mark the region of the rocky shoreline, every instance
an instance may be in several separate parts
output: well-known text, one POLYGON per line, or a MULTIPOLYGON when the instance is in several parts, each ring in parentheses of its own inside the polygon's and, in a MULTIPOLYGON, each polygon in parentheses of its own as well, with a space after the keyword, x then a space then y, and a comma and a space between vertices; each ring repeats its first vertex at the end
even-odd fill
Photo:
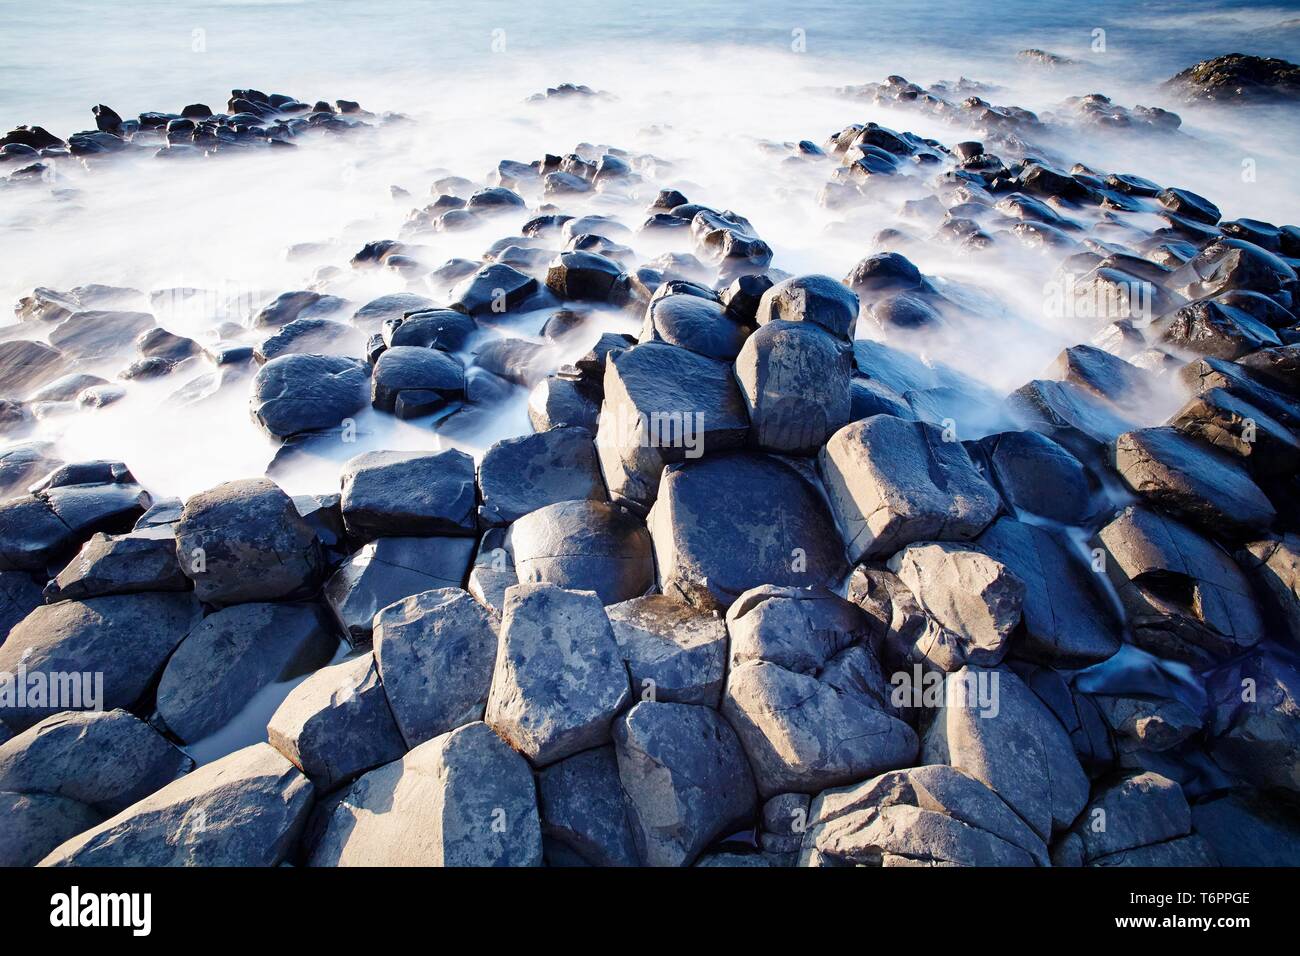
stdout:
MULTIPOLYGON (((1185 139, 1176 113, 1085 94, 1047 115, 992 102, 999 90, 966 80, 926 88, 894 76, 840 91, 846 102, 938 117, 958 131, 948 143, 868 121, 762 151, 819 183, 815 202, 858 230, 856 211, 887 201, 906 225, 859 235, 869 252, 844 276, 788 272, 744 211, 713 207, 658 154, 587 143, 533 160, 502 159, 487 177, 438 176, 426 201, 394 185, 394 201, 413 205, 399 233, 350 248, 304 242, 286 255, 315 269, 312 285, 267 296, 201 341, 167 328, 163 308, 202 290, 38 287, 18 302, 0 347, 0 753, 0 865, 997 866, 1300 866, 1300 318, 1300 226, 1223 216, 1211 196, 1062 156, 1053 129, 1082 127, 1144 143, 1185 139), (181 500, 149 493, 124 461, 63 461, 55 443, 30 437, 42 423, 98 413, 146 382, 167 382, 173 408, 247 394, 248 422, 279 448, 264 475, 231 480, 181 500), (1082 335, 1037 376, 1004 395, 949 362, 973 331, 969 292, 911 261, 936 245, 975 264, 1032 261, 1082 335), (348 446, 365 415, 427 430, 427 450, 368 449, 346 460, 333 489, 291 497, 274 479, 304 457, 348 446), (532 433, 495 441, 479 456, 440 443, 474 435, 505 406, 525 400, 532 433), (484 253, 431 262, 429 239, 486 227, 499 236, 484 253), (269 700, 262 742, 210 754, 211 743, 269 700), (406 290, 355 302, 348 278, 375 273, 403 281, 406 290)), ((0 139, 1 192, 49 188, 47 170, 160 157, 210 162, 413 122, 409 117, 235 89, 221 114, 201 105, 126 119, 101 104, 94 130, 62 138, 24 126, 0 139)), ((1174 78, 1190 99, 1235 100, 1286 71, 1224 56, 1174 78)), ((528 98, 535 110, 616 94, 567 83, 528 98)), ((1067 59, 1026 49, 1022 60, 1064 71, 1067 59)))

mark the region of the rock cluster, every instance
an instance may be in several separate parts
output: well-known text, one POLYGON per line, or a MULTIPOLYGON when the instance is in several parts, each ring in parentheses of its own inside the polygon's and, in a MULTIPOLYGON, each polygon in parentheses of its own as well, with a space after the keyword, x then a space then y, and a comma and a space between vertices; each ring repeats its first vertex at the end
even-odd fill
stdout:
MULTIPOLYGON (((424 283, 359 305, 319 289, 291 289, 259 303, 240 332, 207 347, 159 327, 144 293, 104 286, 35 290, 17 304, 22 336, 0 343, 6 431, 112 384, 99 376, 134 356, 117 385, 205 361, 215 369, 185 400, 243 382, 252 421, 285 455, 351 433, 358 416, 393 416, 430 433, 427 451, 367 450, 343 463, 335 489, 294 499, 269 477, 241 477, 178 500, 154 499, 121 461, 61 461, 54 446, 31 440, 0 451, 0 865, 1007 865, 1293 864, 1300 855, 1300 519, 1294 470, 1300 461, 1300 228, 1223 216, 1211 199, 1125 173, 1076 166, 1033 142, 1064 121, 1148 136, 1178 136, 1174 114, 1082 96, 1049 117, 991 104, 962 83, 926 89, 893 76, 848 95, 932 115, 982 135, 949 144, 866 121, 782 154, 826 179, 818 201, 849 218, 897 193, 913 230, 884 233, 845 277, 781 272, 756 223, 659 185, 655 156, 588 144, 528 161, 505 159, 482 181, 444 175, 397 235, 349 252, 353 271, 386 270, 424 283), (936 341, 971 334, 968 291, 916 267, 907 250, 928 241, 970 258, 1026 253, 1099 307, 1040 376, 1000 395, 927 353, 936 341), (476 456, 450 446, 525 394, 532 433, 495 442, 476 456), (480 257, 425 263, 427 237, 492 225, 503 235, 480 257), (223 732, 249 718, 266 729, 251 746, 221 748, 223 732), (654 194, 636 230, 608 211, 654 194), (642 262, 634 244, 649 234, 673 250, 642 262), (542 311, 546 324, 525 336, 523 316, 542 311), (635 335, 597 326, 615 313, 635 335)), ((284 145, 317 128, 342 132, 373 118, 351 102, 314 105, 242 89, 219 116, 204 107, 127 119, 98 106, 97 130, 61 140, 33 127, 5 136, 0 160, 36 163, 161 147, 159 156, 284 145)), ((533 98, 540 108, 604 95, 568 83, 533 98)), ((1235 60, 1186 79, 1213 91, 1235 60)), ((1064 58, 1029 49, 1025 62, 1064 69, 1064 58)))

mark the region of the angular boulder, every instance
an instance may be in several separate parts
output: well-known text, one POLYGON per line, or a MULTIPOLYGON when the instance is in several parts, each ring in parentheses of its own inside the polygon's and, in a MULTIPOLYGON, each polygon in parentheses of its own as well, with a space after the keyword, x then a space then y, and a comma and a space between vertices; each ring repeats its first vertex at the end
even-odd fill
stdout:
POLYGON ((892 771, 852 786, 824 791, 812 801, 800 856, 800 865, 822 867, 936 865, 981 866, 1049 866, 1047 848, 1043 840, 1000 797, 972 775, 952 766, 937 764, 892 771))
POLYGON ((263 743, 241 749, 178 779, 111 818, 60 845, 39 863, 43 866, 229 866, 278 866, 288 859, 307 820, 313 801, 313 787, 306 777, 270 745, 263 743))
POLYGON ((631 678, 634 692, 640 698, 718 707, 726 668, 727 631, 723 620, 662 594, 653 594, 610 605, 605 609, 631 678))
POLYGON ((151 593, 102 597, 40 606, 13 628, 0 649, 0 697, 4 723, 14 730, 22 730, 56 713, 67 710, 130 708, 141 698, 199 616, 201 610, 191 593, 151 593))
POLYGON ((669 466, 665 471, 658 498, 648 517, 660 591, 704 610, 725 610, 741 593, 761 584, 795 587, 825 585, 838 581, 848 570, 841 545, 815 476, 775 457, 760 454, 734 453, 669 466))
POLYGON ((1088 800, 1089 785, 1064 728, 1031 690, 1009 668, 985 669, 968 667, 945 678, 943 703, 923 739, 922 758, 926 763, 946 763, 974 777, 1004 800, 1046 842, 1055 830, 1071 825, 1088 800))
POLYGON ((310 594, 318 584, 322 565, 319 542, 310 524, 302 518, 288 495, 268 479, 248 479, 226 483, 188 498, 176 527, 177 556, 183 572, 194 582, 195 594, 204 603, 218 606, 253 601, 274 601, 310 594))
POLYGON ((631 700, 628 676, 599 598, 591 592, 568 591, 550 584, 520 584, 507 591, 499 646, 485 717, 487 724, 538 767, 610 741, 610 722, 631 700))
POLYGON ((1139 429, 1120 435, 1113 446, 1112 463, 1125 485, 1146 502, 1213 533, 1229 537, 1245 537, 1269 527, 1277 516, 1274 507, 1240 464, 1231 456, 1211 448, 1169 427, 1139 429))
POLYGON ((473 534, 476 528, 475 509, 477 500, 474 460, 464 452, 453 449, 437 453, 386 451, 369 451, 350 459, 343 467, 341 478, 341 507, 346 528, 362 541, 389 536, 458 535, 473 534))
POLYGON ((442 588, 418 593, 387 606, 375 616, 373 635, 375 659, 391 711, 407 747, 413 748, 437 736, 484 717, 499 641, 489 612, 460 588, 442 588))
POLYGON ((856 606, 823 589, 759 587, 742 594, 726 614, 731 646, 730 666, 721 708, 745 748, 760 795, 766 797, 785 792, 815 793, 830 786, 842 785, 912 761, 918 748, 914 730, 897 717, 888 701, 889 689, 873 652, 863 642, 867 633, 867 620, 856 606))
POLYGON ((782 454, 807 455, 817 452, 829 437, 849 422, 851 407, 851 353, 848 347, 814 323, 771 320, 747 339, 736 360, 735 371, 752 425, 751 440, 762 449, 782 454))
POLYGON ((753 778, 738 738, 724 719, 710 708, 695 705, 642 701, 617 721, 614 732, 619 777, 629 804, 629 817, 639 860, 646 866, 688 866, 712 841, 746 825, 757 811, 753 778))
MULTIPOLYGON (((610 745, 583 751, 543 769, 538 775, 538 796, 543 839, 549 845, 559 844, 591 866, 636 866, 638 862, 636 846, 628 819, 627 804, 622 790, 614 747, 610 745)), ((548 849, 548 863, 555 854, 548 849)))
POLYGON ((975 537, 994 519, 1001 505, 998 495, 978 472, 961 443, 945 440, 943 430, 933 425, 878 415, 846 426, 833 435, 819 455, 820 469, 837 523, 851 562, 891 554, 909 543, 925 540, 963 540, 975 537))
POLYGON ((1105 570, 1126 609, 1135 644, 1151 653, 1204 668, 1256 645, 1264 637, 1264 625, 1246 577, 1227 553, 1180 522, 1147 508, 1128 507, 1099 532, 1098 541, 1105 554, 1105 570))
POLYGON ((369 772, 355 782, 329 814, 322 837, 311 854, 310 866, 539 866, 542 860, 542 843, 533 778, 527 762, 482 723, 477 721, 435 738, 410 751, 403 758, 369 772))
POLYGON ((400 758, 407 748, 391 711, 373 654, 366 653, 338 664, 321 668, 295 687, 276 710, 267 725, 268 742, 306 774, 319 791, 324 794, 361 773, 400 758))
POLYGON ((500 441, 490 447, 484 455, 478 471, 482 502, 478 510, 479 520, 490 525, 507 524, 545 506, 563 501, 605 499, 605 490, 592 434, 584 428, 558 427, 543 432, 500 441))
POLYGON ((600 411, 596 443, 602 470, 612 498, 646 510, 654 503, 665 466, 744 445, 750 423, 742 394, 728 366, 667 343, 650 342, 609 356, 604 367, 604 403, 600 411))
POLYGON ((474 538, 427 537, 417 538, 389 537, 370 542, 348 558, 325 584, 322 595, 334 612, 348 639, 354 645, 370 643, 374 616, 384 607, 415 594, 440 588, 462 588, 474 553, 474 538))
POLYGON ((654 565, 649 534, 641 520, 624 508, 604 501, 574 500, 550 504, 520 518, 512 525, 509 537, 519 583, 546 583, 569 589, 596 592, 604 603, 611 604, 645 594, 654 584, 654 565))
POLYGON ((106 815, 116 814, 161 788, 189 770, 193 761, 146 723, 121 708, 106 711, 66 712, 52 715, 0 745, 0 791, 16 793, 44 793, 76 801, 106 815))

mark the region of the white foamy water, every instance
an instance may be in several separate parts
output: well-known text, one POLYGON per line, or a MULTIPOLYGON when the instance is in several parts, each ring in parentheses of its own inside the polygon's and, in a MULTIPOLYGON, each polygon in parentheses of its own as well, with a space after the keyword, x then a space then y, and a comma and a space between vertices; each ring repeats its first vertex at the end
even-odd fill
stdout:
MULTIPOLYGON (((881 187, 880 198, 850 212, 821 208, 815 198, 836 164, 830 159, 797 162, 777 144, 824 140, 849 123, 870 121, 951 144, 974 135, 915 112, 885 109, 838 95, 835 88, 900 74, 924 84, 966 76, 997 85, 989 101, 1051 113, 1066 96, 1102 91, 1121 105, 1171 105, 1185 120, 1178 138, 1059 129, 1039 143, 1066 162, 1143 176, 1210 196, 1228 218, 1300 220, 1300 191, 1293 174, 1300 133, 1293 111, 1198 111, 1173 104, 1155 84, 1198 58, 1234 49, 1295 57, 1288 8, 1217 4, 1195 28, 1143 4, 1103 4, 1084 22, 1068 5, 1013 3, 992 14, 978 4, 756 4, 746 15, 721 3, 520 13, 496 3, 465 11, 444 3, 126 3, 112 7, 59 1, 28 10, 5 4, 0 55, 0 121, 43 123, 59 136, 94 125, 88 107, 104 101, 125 115, 201 101, 220 111, 232 86, 287 93, 304 100, 348 98, 375 112, 400 111, 412 119, 343 137, 305 138, 300 148, 170 164, 142 156, 72 170, 48 184, 0 192, 0 301, 13 302, 36 286, 64 289, 91 282, 156 291, 204 289, 196 301, 164 296, 151 309, 162 326, 205 342, 221 321, 241 322, 280 292, 309 288, 346 298, 353 309, 382 294, 414 290, 444 304, 447 291, 382 270, 353 271, 348 260, 367 241, 396 237, 411 208, 431 202, 430 183, 446 174, 482 182, 500 159, 529 161, 589 142, 656 158, 636 186, 555 202, 566 214, 609 214, 635 229, 659 188, 679 188, 693 201, 743 214, 774 249, 777 270, 842 276, 872 249, 872 235, 897 224, 901 201, 930 194, 924 169, 881 187), (66 71, 34 75, 20 67, 25 51, 58 37, 66 71), (587 83, 612 97, 527 104, 526 96, 564 81, 587 83), (1075 68, 1042 72, 1015 62, 1024 46, 1041 46, 1081 60, 1075 68), (305 241, 330 245, 311 261, 289 261, 284 250, 305 241), (337 278, 313 280, 321 265, 339 266, 337 278), (1091 48, 1096 28, 1106 29, 1106 50, 1091 48)), ((120 458, 154 494, 184 496, 227 479, 263 474, 278 447, 249 418, 247 378, 196 405, 177 406, 167 396, 213 367, 202 359, 162 380, 126 382, 127 398, 107 408, 52 415, 18 438, 53 439, 63 459, 120 458)), ((1047 314, 1044 291, 1057 259, 1029 252, 974 258, 932 242, 907 254, 960 305, 964 319, 943 335, 912 346, 1005 393, 1040 374, 1062 348, 1089 339, 1096 326, 1047 314)), ((477 455, 494 440, 529 430, 523 390, 474 434, 450 439, 429 425, 365 411, 357 416, 357 442, 317 447, 274 473, 291 494, 334 490, 340 462, 364 449, 461 447, 477 455)), ((544 199, 525 192, 530 208, 462 231, 418 237, 427 261, 479 257, 495 239, 515 235, 544 199)), ((554 358, 556 364, 578 357, 604 330, 637 331, 637 317, 605 310, 554 358)), ((693 252, 686 233, 665 238, 619 234, 643 262, 665 251, 693 252)), ((550 311, 516 316, 494 332, 535 339, 550 311)), ((235 340, 253 345, 274 330, 245 330, 235 340)), ((108 378, 130 362, 129 354, 96 370, 108 378)), ((1137 418, 1155 421, 1164 409, 1134 409, 1137 418)), ((49 329, 24 327, 3 332, 28 337, 49 329)))

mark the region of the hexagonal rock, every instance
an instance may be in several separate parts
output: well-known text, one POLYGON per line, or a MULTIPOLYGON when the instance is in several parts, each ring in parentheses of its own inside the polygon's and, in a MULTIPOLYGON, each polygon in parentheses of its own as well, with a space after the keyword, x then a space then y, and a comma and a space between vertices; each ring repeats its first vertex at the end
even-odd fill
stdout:
POLYGON ((480 521, 490 525, 507 524, 533 511, 556 502, 582 499, 603 500, 606 496, 592 433, 583 428, 558 427, 543 432, 500 441, 490 447, 484 455, 478 471, 482 502, 478 510, 480 521))
POLYGON ((477 496, 474 462, 472 457, 460 450, 453 449, 437 453, 386 451, 366 452, 351 459, 343 466, 341 505, 344 522, 350 532, 364 540, 387 536, 461 535, 474 533, 477 496))
POLYGON ((1051 711, 1008 667, 990 669, 967 667, 945 678, 944 701, 923 739, 922 760, 926 763, 946 763, 971 775, 1001 797, 1046 842, 1054 831, 1072 824, 1088 800, 1089 784, 1068 736, 1051 711))
POLYGON ((152 593, 104 597, 40 606, 13 628, 0 649, 0 674, 15 675, 14 679, 0 681, 0 707, 5 725, 18 732, 60 711, 132 707, 141 697, 200 615, 200 608, 191 593, 152 593), (18 697, 21 688, 16 678, 22 666, 28 676, 26 698, 18 697), (45 680, 35 684, 33 675, 43 675, 45 680))
POLYGON ((475 317, 488 317, 508 312, 520 306, 541 287, 537 280, 504 263, 489 263, 461 280, 450 292, 451 308, 475 317))
POLYGON ((600 397, 598 392, 594 397, 582 383, 552 375, 544 379, 529 393, 528 406, 529 420, 535 431, 543 432, 555 427, 568 426, 581 427, 593 432, 597 430, 600 411, 600 397))
POLYGON ((707 614, 662 594, 654 594, 607 606, 605 610, 629 671, 635 693, 640 697, 652 692, 654 700, 695 704, 718 707, 726 669, 727 631, 722 619, 712 614, 707 614))
POLYGON ((528 763, 481 722, 474 722, 430 740, 399 759, 359 777, 330 813, 324 833, 308 861, 310 866, 539 866, 542 861, 542 844, 533 779, 528 763))
POLYGON ((1005 517, 997 519, 973 544, 1004 565, 1024 583, 1023 615, 1025 627, 1018 651, 1020 656, 1058 667, 1079 667, 1105 660, 1121 648, 1122 623, 1116 619, 1109 597, 1102 591, 1096 575, 1084 561, 1076 546, 1062 531, 1005 517))
POLYGON ((823 791, 811 804, 799 862, 801 866, 893 866, 916 865, 1011 866, 1049 865, 1047 848, 1042 838, 1028 827, 1006 803, 980 781, 956 767, 938 764, 891 771, 856 785, 823 791))
POLYGON ((326 583, 322 593, 353 645, 370 643, 374 616, 384 607, 425 591, 442 588, 462 588, 474 551, 475 539, 439 537, 407 538, 377 538, 352 555, 326 583))
POLYGON ((866 635, 866 619, 857 607, 826 590, 763 587, 746 592, 733 604, 727 616, 732 658, 721 708, 745 748, 761 796, 793 791, 812 793, 906 764, 914 758, 918 744, 914 731, 890 712, 888 687, 873 653, 862 642, 866 635))
POLYGON ((376 660, 393 715, 409 748, 463 725, 483 718, 491 684, 498 643, 497 632, 487 611, 466 592, 458 588, 443 588, 419 593, 385 607, 375 617, 373 636, 376 660))
POLYGON ((780 320, 815 324, 838 338, 848 341, 852 339, 859 312, 859 302, 857 294, 842 283, 826 275, 807 275, 786 279, 769 288, 760 299, 756 313, 757 322, 761 325, 780 320))
POLYGON ((878 415, 846 426, 833 435, 819 455, 820 469, 836 521, 852 562, 890 554, 910 543, 926 540, 959 540, 974 538, 993 520, 1002 504, 996 492, 979 473, 961 443, 943 440, 943 430, 931 424, 878 415))
POLYGON ((1141 402, 1149 402, 1152 397, 1151 374, 1120 357, 1091 345, 1082 344, 1067 348, 1059 354, 1046 374, 1049 379, 1071 383, 1103 400, 1120 406, 1131 407, 1141 402))
MULTIPOLYGON (((637 866, 638 858, 619 776, 614 746, 605 746, 584 751, 549 766, 538 774, 539 807, 543 837, 549 844, 558 843, 579 856, 583 862, 593 866, 637 866)), ((548 848, 548 863, 552 853, 548 848)))
POLYGON ((595 253, 578 251, 561 253, 549 264, 546 281, 547 287, 561 299, 603 301, 607 300, 622 270, 618 263, 611 259, 595 253))
POLYGON ((614 735, 620 782, 629 802, 629 816, 640 861, 648 866, 687 866, 713 841, 749 824, 757 809, 753 778, 738 738, 724 719, 710 708, 685 704, 642 701, 616 722, 614 735))
POLYGON ((368 653, 316 671, 291 691, 267 723, 268 742, 301 769, 321 792, 327 792, 356 775, 401 757, 407 748, 393 716, 372 654, 368 653))
POLYGON ((71 475, 63 468, 54 473, 59 483, 32 485, 30 493, 0 501, 0 570, 16 570, 45 573, 49 564, 61 565, 72 557, 85 540, 96 532, 119 533, 126 532, 151 505, 152 499, 134 480, 121 463, 92 462, 73 467, 94 469, 91 473, 71 475))
POLYGON ((744 400, 730 367, 681 348, 652 341, 609 356, 605 364, 604 395, 596 441, 601 467, 612 497, 648 510, 657 496, 664 466, 744 445, 750 423, 744 400))
POLYGON ((567 591, 549 584, 519 584, 507 591, 498 652, 486 713, 486 723, 535 765, 542 766, 610 740, 610 722, 631 700, 627 673, 599 598, 591 592, 567 591))
POLYGON ((268 744, 260 743, 237 751, 185 775, 108 820, 65 842, 40 862, 44 866, 276 866, 284 862, 294 848, 310 813, 315 789, 310 782, 292 763, 268 744))
POLYGON ((1007 397, 1007 408, 1027 428, 1041 432, 1064 446, 1083 461, 1091 463, 1119 435, 1133 427, 1133 421, 1119 413, 1117 409, 1074 383, 1035 379, 1007 397))
POLYGON ((177 555, 183 572, 194 582, 196 596, 205 603, 219 606, 252 601, 280 600, 309 594, 318 584, 322 563, 318 539, 310 524, 300 516, 290 497, 268 479, 251 479, 228 482, 188 498, 176 528, 177 555))
POLYGON ((1206 683, 1211 712, 1209 751, 1220 766, 1261 788, 1274 788, 1300 794, 1300 667, 1272 652, 1257 650, 1249 655, 1212 673, 1206 683))
POLYGON ((803 455, 812 454, 850 420, 852 354, 847 346, 814 324, 776 320, 760 327, 745 343, 736 360, 735 370, 752 424, 751 439, 759 448, 779 453, 803 455))
POLYGON ((659 496, 647 519, 653 543, 660 590, 704 610, 724 610, 743 592, 762 583, 793 587, 824 585, 840 580, 849 569, 815 476, 775 457, 761 454, 736 453, 670 465, 665 471, 659 496))
POLYGON ((1243 537, 1268 528, 1277 516, 1274 507, 1235 458, 1188 437, 1169 427, 1156 427, 1127 432, 1117 438, 1112 453, 1112 463, 1126 486, 1147 502, 1201 527, 1212 534, 1243 537))
POLYGON ((1264 636, 1264 627, 1250 585, 1241 570, 1223 550, 1175 520, 1145 507, 1128 507, 1097 534, 1099 543, 1106 553, 1105 569, 1127 611, 1133 630, 1133 643, 1159 656, 1178 660, 1203 668, 1257 644, 1264 636))
POLYGON ((0 791, 19 793, 45 793, 77 801, 105 814, 115 814, 164 786, 193 766, 191 759, 143 721, 123 709, 106 711, 64 712, 49 717, 0 745, 0 791))
POLYGON ((319 604, 286 604, 252 603, 225 608, 208 616, 191 631, 169 660, 157 688, 157 708, 168 729, 190 744, 223 728, 263 688, 315 670, 330 660, 339 644, 327 610, 319 604))
POLYGON ((922 607, 953 639, 950 644, 957 653, 942 670, 956 670, 963 663, 994 667, 1003 657, 1009 640, 1021 621, 1025 590, 1025 583, 1002 563, 977 550, 948 543, 930 542, 910 545, 898 552, 889 562, 889 566, 916 597, 922 607))
POLYGON ((548 505, 520 518, 512 525, 509 536, 516 571, 521 584, 546 583, 569 589, 596 592, 603 603, 611 604, 645 594, 654 584, 654 567, 649 534, 641 520, 622 507, 605 501, 575 500, 548 505))

